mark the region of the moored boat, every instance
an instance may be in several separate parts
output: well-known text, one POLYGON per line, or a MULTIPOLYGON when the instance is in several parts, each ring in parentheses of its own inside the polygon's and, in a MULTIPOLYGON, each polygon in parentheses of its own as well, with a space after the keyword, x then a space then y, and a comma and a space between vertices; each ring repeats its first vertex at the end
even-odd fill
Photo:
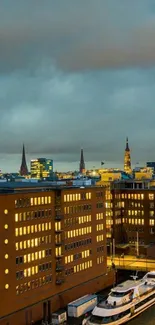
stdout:
POLYGON ((118 285, 110 291, 107 299, 100 302, 94 309, 90 317, 85 324, 89 325, 98 325, 98 324, 102 325, 106 324, 113 325, 118 325, 123 324, 135 317, 151 306, 155 303, 155 271, 151 271, 146 274, 142 279, 138 280, 134 276, 132 280, 128 280, 118 285))

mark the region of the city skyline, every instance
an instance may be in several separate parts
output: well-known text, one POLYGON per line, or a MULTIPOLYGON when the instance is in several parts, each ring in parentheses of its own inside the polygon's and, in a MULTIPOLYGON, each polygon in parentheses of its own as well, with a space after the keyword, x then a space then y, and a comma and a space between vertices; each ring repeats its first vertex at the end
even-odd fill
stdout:
POLYGON ((83 147, 86 155, 85 160, 92 166, 104 159, 109 164, 123 166, 124 143, 126 136, 129 136, 132 162, 155 161, 154 128, 155 113, 154 109, 155 95, 155 84, 154 80, 155 66, 154 36, 155 24, 155 9, 152 1, 132 1, 124 4, 120 1, 109 0, 106 4, 101 1, 96 2, 89 0, 82 7, 80 2, 73 2, 66 0, 64 5, 58 1, 46 2, 39 1, 31 3, 15 0, 13 4, 10 0, 1 2, 0 21, 1 36, 0 69, 0 107, 1 111, 0 130, 0 169, 19 170, 21 146, 21 142, 25 143, 28 152, 27 157, 29 164, 30 159, 38 157, 50 157, 67 169, 78 168, 80 147, 83 147))

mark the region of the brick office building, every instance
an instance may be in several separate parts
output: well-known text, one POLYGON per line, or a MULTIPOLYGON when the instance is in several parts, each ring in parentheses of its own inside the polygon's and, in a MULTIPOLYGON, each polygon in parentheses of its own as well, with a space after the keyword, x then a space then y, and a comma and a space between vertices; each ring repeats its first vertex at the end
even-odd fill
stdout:
POLYGON ((131 244, 135 244, 137 240, 137 232, 138 234, 139 246, 155 244, 155 187, 150 187, 150 182, 146 182, 142 181, 140 182, 132 181, 127 182, 114 182, 111 189, 112 199, 111 198, 113 221, 113 237, 116 241, 116 243, 121 243, 125 242, 131 244), (121 228, 121 233, 119 232, 121 228))
POLYGON ((28 325, 41 319, 50 321, 51 312, 66 305, 70 301, 87 293, 98 291, 112 283, 113 279, 113 273, 107 271, 106 234, 105 203, 105 192, 104 188, 91 187, 82 188, 68 187, 54 187, 42 184, 17 184, 9 182, 0 187, 0 264, 0 296, 1 300, 0 307, 0 325, 28 325))

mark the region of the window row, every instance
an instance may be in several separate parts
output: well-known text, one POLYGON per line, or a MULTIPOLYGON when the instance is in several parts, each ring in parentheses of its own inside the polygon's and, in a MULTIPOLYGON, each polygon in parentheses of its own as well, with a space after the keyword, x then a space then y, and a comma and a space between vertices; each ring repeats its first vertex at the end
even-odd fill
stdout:
POLYGON ((119 198, 120 200, 120 198, 125 199, 123 198, 127 199, 142 200, 144 200, 144 195, 143 193, 139 194, 141 193, 123 193, 121 194, 115 194, 115 198, 119 198))
POLYGON ((15 235, 16 237, 26 235, 35 233, 40 232, 47 231, 51 230, 51 222, 47 222, 45 223, 44 223, 26 226, 18 228, 15 228, 15 235))
POLYGON ((99 242, 104 240, 104 238, 103 234, 101 235, 96 236, 96 241, 99 242))
POLYGON ((104 225, 102 224, 97 224, 96 227, 97 232, 98 231, 102 231, 104 229, 104 225))
POLYGON ((64 224, 66 228, 67 227, 77 224, 81 224, 91 222, 91 215, 84 215, 86 216, 71 217, 64 220, 64 224))
POLYGON ((70 194, 64 195, 64 202, 69 202, 82 200, 86 200, 91 199, 91 192, 86 193, 84 192, 82 193, 70 194))
POLYGON ((18 213, 15 214, 15 222, 19 222, 31 220, 36 219, 51 217, 52 212, 51 209, 46 209, 46 210, 30 211, 18 213))
POLYGON ((32 290, 45 285, 51 282, 52 282, 52 274, 51 274, 44 276, 34 280, 26 282, 23 284, 17 285, 16 288, 16 295, 17 295, 21 294, 30 290, 32 290))
POLYGON ((65 251, 71 250, 76 248, 80 248, 79 247, 88 245, 92 243, 92 239, 90 238, 86 239, 84 239, 80 241, 73 242, 65 245, 65 251))
MULTIPOLYGON (((128 204, 128 207, 131 207, 138 208, 136 207, 140 208, 144 208, 144 204, 142 200, 142 202, 128 201, 127 200, 128 204)), ((151 201, 151 203, 152 203, 152 202, 151 201)))
POLYGON ((134 218, 130 219, 132 218, 127 219, 129 218, 124 218, 122 219, 123 223, 135 224, 138 225, 144 225, 144 219, 140 219, 139 217, 139 219, 135 218, 137 219, 134 218))
POLYGON ((74 254, 67 256, 65 256, 65 264, 71 263, 72 262, 76 260, 81 258, 85 258, 89 257, 92 253, 92 251, 90 250, 87 250, 83 251, 73 255, 74 254))
POLYGON ((92 229, 91 225, 90 227, 86 227, 73 230, 67 231, 65 233, 65 239, 72 238, 80 236, 91 233, 92 229))
POLYGON ((44 196, 42 197, 22 198, 15 200, 15 208, 20 208, 39 205, 51 204, 51 196, 44 196))
POLYGON ((25 263, 29 263, 34 261, 37 260, 42 259, 44 258, 52 255, 52 251, 50 247, 49 249, 43 250, 28 254, 24 254, 26 255, 16 257, 16 265, 25 263))
POLYGON ((97 213, 96 216, 96 220, 102 220, 104 217, 103 213, 97 213))
POLYGON ((86 262, 73 266, 75 267, 65 269, 65 275, 68 276, 76 273, 87 269, 92 267, 92 260, 86 262))
POLYGON ((97 257, 97 264, 100 264, 104 262, 105 261, 104 256, 99 256, 101 257, 97 257))
POLYGON ((85 211, 90 211, 91 209, 91 205, 86 204, 84 205, 80 205, 76 206, 78 205, 72 206, 68 206, 64 207, 64 214, 70 214, 79 213, 83 213, 85 211))
POLYGON ((97 247, 97 252, 100 253, 98 252, 103 252, 104 250, 104 246, 101 246, 97 247))
POLYGON ((131 216, 129 215, 138 216, 144 216, 144 211, 142 210, 128 210, 128 215, 131 216))
MULTIPOLYGON (((50 262, 42 264, 41 264, 38 266, 34 266, 34 268, 31 268, 32 270, 31 274, 33 275, 34 274, 41 272, 47 271, 52 269, 52 263, 50 262), (37 273, 34 273, 35 272, 37 273)), ((24 270, 19 270, 21 271, 17 271, 16 274, 16 280, 22 280, 25 276, 24 274, 27 274, 27 271, 24 273, 24 270)))
POLYGON ((40 237, 22 241, 18 242, 15 243, 15 246, 17 251, 20 250, 24 250, 29 248, 38 247, 42 245, 51 243, 52 239, 52 236, 50 235, 46 235, 48 236, 44 236, 40 237))

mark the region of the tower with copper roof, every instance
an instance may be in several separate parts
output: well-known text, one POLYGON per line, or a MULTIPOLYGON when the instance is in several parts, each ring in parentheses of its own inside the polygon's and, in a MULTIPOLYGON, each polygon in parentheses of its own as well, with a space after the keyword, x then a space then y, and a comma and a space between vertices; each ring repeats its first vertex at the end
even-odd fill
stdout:
POLYGON ((126 139, 126 145, 124 157, 124 171, 128 174, 132 174, 131 163, 131 159, 130 150, 128 142, 128 136, 126 139))

